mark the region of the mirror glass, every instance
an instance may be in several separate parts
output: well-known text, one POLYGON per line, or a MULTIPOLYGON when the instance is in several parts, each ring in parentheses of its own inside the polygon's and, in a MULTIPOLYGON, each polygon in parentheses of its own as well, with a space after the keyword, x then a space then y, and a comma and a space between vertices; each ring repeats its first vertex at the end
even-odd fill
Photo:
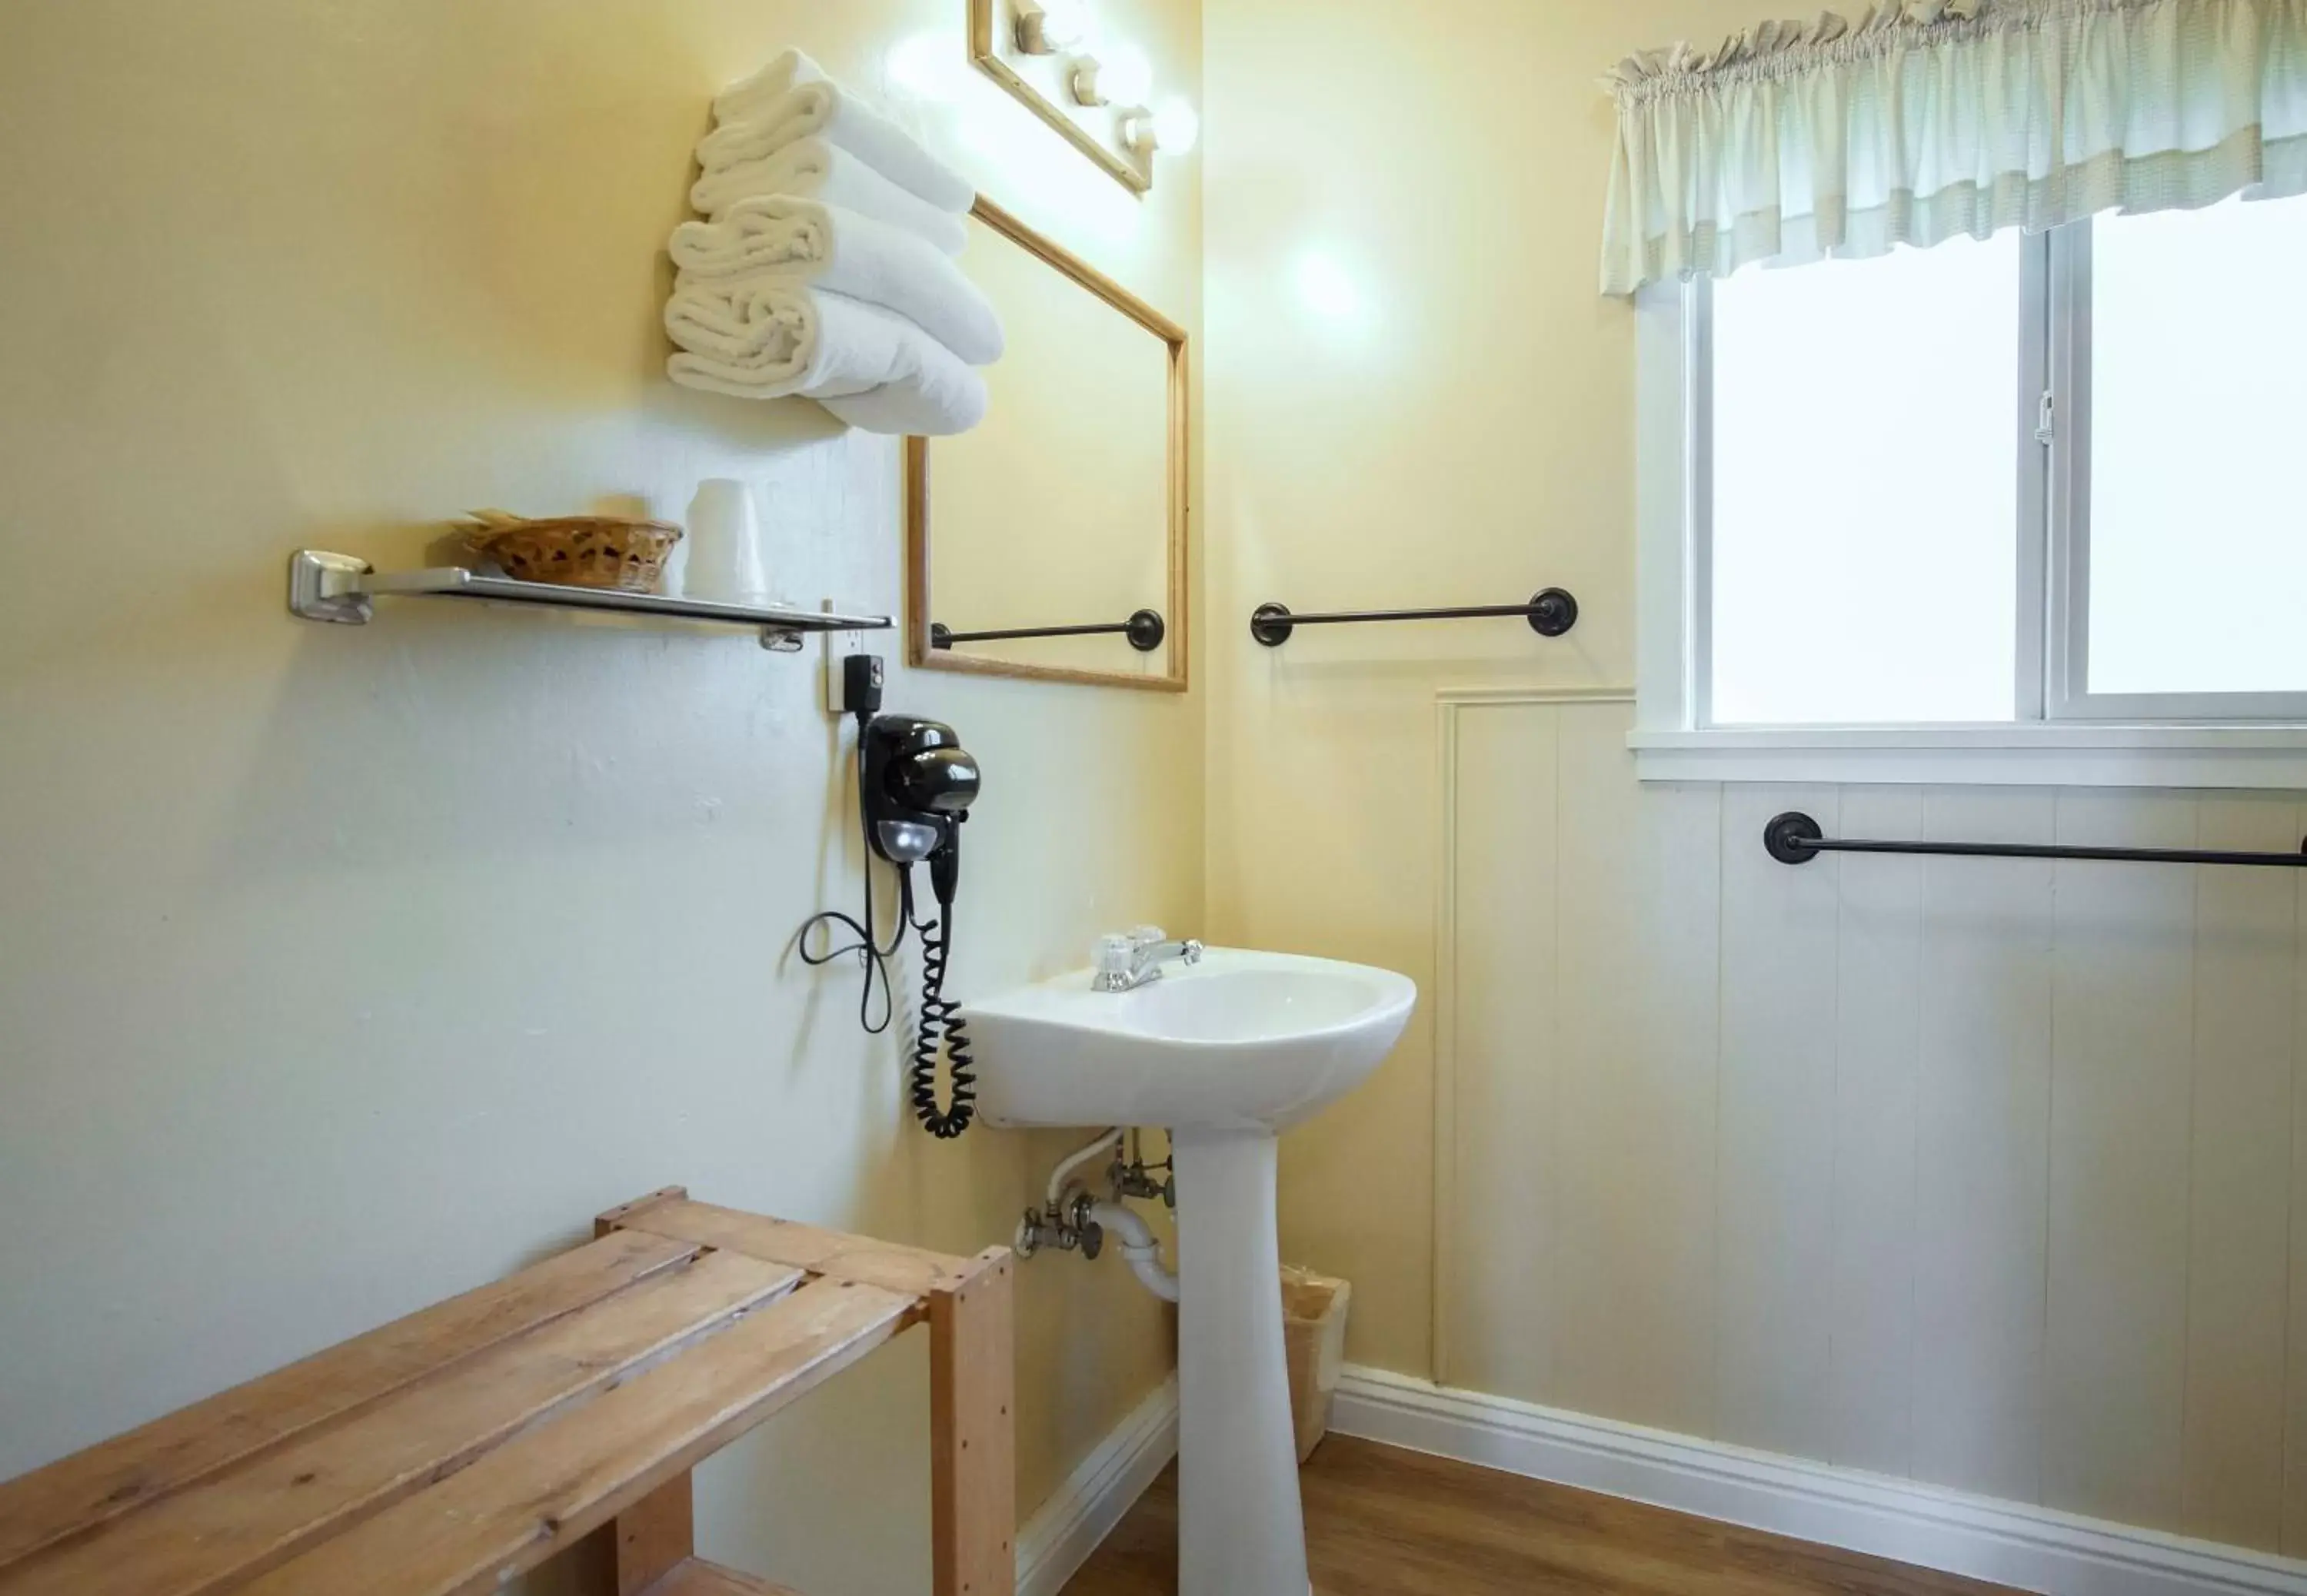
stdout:
POLYGON ((962 266, 999 310, 1008 346, 1002 360, 983 371, 991 398, 984 422, 959 437, 908 440, 912 661, 926 667, 1173 690, 1183 688, 1183 330, 1073 256, 981 199, 962 266), (982 636, 1024 631, 1054 635, 982 636))

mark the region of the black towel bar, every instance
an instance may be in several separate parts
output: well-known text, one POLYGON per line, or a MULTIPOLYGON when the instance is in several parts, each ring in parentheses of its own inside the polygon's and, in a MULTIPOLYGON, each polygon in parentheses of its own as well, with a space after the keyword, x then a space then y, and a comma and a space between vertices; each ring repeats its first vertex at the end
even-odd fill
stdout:
POLYGON ((1119 634, 1125 635, 1132 647, 1144 653, 1160 648, 1166 636, 1166 624, 1158 611, 1141 608, 1122 622, 957 632, 939 622, 931 627, 931 647, 945 651, 958 644, 1033 638, 1119 634))
POLYGON ((1252 613, 1249 628, 1255 640, 1267 647, 1277 647, 1289 640, 1297 626, 1390 621, 1513 617, 1525 619, 1533 630, 1547 637, 1561 636, 1575 625, 1579 613, 1578 602, 1568 591, 1552 586, 1535 593, 1526 603, 1519 604, 1295 614, 1284 605, 1274 602, 1259 605, 1252 613))
POLYGON ((2307 868, 2307 841, 2298 853, 2229 852, 2212 850, 2006 843, 1986 843, 1838 839, 1825 837, 1814 818, 1797 811, 1775 815, 1764 827, 1763 842, 1771 858, 1791 866, 1806 863, 1822 852, 1840 852, 2195 864, 2307 868))

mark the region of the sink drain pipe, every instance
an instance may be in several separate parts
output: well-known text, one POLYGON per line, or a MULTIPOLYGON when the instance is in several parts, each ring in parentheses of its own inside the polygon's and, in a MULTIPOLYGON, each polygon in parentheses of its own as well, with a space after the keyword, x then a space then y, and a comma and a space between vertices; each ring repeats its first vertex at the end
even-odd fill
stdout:
POLYGON ((1089 1207, 1090 1220, 1120 1240, 1122 1255, 1139 1281, 1156 1296, 1175 1304, 1180 1298, 1178 1275, 1162 1266, 1161 1247, 1142 1215, 1119 1201, 1099 1201, 1089 1207))

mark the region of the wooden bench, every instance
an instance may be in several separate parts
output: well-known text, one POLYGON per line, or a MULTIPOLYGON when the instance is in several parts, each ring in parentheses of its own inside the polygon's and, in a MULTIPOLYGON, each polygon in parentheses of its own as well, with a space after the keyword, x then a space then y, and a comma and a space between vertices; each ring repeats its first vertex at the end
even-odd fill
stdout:
POLYGON ((694 1557, 690 1473, 694 1464, 913 1324, 926 1323, 931 1338, 932 1543, 935 1596, 1014 1596, 1012 1258, 1000 1247, 965 1259, 695 1202, 673 1187, 600 1215, 595 1241, 0 1486, 0 1596, 441 1596, 492 1590, 608 1523, 617 1596, 792 1596, 694 1557))

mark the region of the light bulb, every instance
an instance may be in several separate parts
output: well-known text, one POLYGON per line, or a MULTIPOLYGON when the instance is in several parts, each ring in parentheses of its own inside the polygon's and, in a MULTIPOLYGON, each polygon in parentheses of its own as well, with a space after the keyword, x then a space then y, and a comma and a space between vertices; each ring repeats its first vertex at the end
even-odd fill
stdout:
POLYGON ((1089 25, 1087 8, 1082 0, 1041 0, 1042 35, 1054 50, 1067 50, 1079 45, 1087 35, 1089 25))
POLYGON ((1190 104, 1181 97, 1172 97, 1164 100, 1154 112, 1152 120, 1155 146, 1163 152, 1173 155, 1183 155, 1191 149, 1197 141, 1199 131, 1198 116, 1190 104))
POLYGON ((1146 104, 1152 91, 1153 75, 1151 64, 1142 49, 1127 42, 1112 44, 1100 54, 1095 84, 1103 101, 1124 107, 1138 107, 1146 104))

